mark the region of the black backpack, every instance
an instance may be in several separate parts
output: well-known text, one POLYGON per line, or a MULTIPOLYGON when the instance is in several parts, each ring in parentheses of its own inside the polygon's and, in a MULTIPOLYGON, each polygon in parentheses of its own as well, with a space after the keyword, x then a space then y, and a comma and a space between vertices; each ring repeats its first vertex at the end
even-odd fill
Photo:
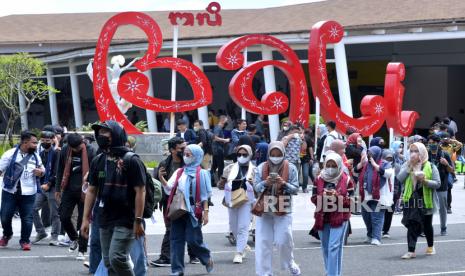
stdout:
POLYGON ((215 135, 211 130, 206 130, 207 136, 207 144, 205 145, 206 153, 212 154, 213 150, 213 147, 212 147, 215 135))
MULTIPOLYGON (((146 189, 144 209, 143 214, 143 218, 151 218, 158 202, 157 203, 155 199, 157 191, 156 190, 155 184, 152 177, 148 172, 145 166, 144 167, 144 168, 146 176, 146 181, 145 185, 146 189)), ((140 157, 139 156, 133 152, 128 152, 124 155, 123 160, 124 169, 129 167, 129 163, 132 157, 137 156, 138 159, 140 157)))

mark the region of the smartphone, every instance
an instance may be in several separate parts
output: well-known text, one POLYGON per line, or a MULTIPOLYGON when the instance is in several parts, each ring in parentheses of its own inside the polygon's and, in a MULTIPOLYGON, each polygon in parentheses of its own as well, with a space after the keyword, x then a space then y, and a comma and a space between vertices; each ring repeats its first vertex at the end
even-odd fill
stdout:
POLYGON ((278 177, 278 173, 273 172, 272 171, 269 175, 271 178, 276 179, 278 177))

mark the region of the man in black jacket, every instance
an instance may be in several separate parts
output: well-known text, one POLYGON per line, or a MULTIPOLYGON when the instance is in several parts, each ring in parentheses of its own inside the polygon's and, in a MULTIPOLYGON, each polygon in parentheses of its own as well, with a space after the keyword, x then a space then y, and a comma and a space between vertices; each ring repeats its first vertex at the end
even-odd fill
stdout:
POLYGON ((196 136, 195 132, 191 129, 188 128, 187 123, 183 120, 181 119, 177 121, 177 125, 178 131, 176 134, 176 138, 177 137, 183 138, 188 145, 191 144, 196 144, 197 137, 196 136))
POLYGON ((37 193, 33 209, 33 221, 37 234, 33 242, 35 244, 48 237, 41 216, 39 215, 39 211, 44 208, 48 208, 51 215, 52 226, 51 235, 52 237, 48 245, 58 246, 58 236, 60 232, 61 225, 58 210, 58 205, 55 198, 56 172, 56 166, 59 156, 59 152, 53 145, 53 141, 55 138, 55 132, 43 131, 41 134, 41 150, 39 155, 46 169, 45 174, 40 180, 42 193, 37 193), (45 201, 47 203, 45 207, 42 206, 45 201))
POLYGON ((71 242, 69 249, 72 253, 79 247, 79 253, 76 259, 84 260, 84 254, 87 250, 87 240, 82 235, 78 235, 77 229, 79 229, 82 221, 84 206, 84 200, 82 188, 84 176, 88 173, 91 161, 95 156, 95 149, 90 145, 85 144, 81 135, 76 133, 72 133, 67 136, 67 143, 62 149, 57 168, 56 191, 56 199, 60 203, 59 210, 62 226, 70 238, 71 242), (72 222, 71 218, 76 205, 78 208, 78 219, 77 228, 72 222))
POLYGON ((441 235, 446 237, 447 233, 447 210, 449 178, 449 174, 454 172, 454 168, 449 154, 441 149, 440 144, 441 139, 438 135, 434 134, 428 137, 428 141, 429 161, 437 167, 440 175, 441 181, 441 185, 436 191, 438 196, 439 202, 439 209, 441 228, 441 235))

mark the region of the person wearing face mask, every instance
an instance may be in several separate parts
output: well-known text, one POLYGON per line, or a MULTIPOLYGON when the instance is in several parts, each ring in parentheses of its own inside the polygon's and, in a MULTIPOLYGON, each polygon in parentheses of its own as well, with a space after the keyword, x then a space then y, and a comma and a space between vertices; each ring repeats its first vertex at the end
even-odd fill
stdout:
POLYGON ((254 173, 255 167, 251 161, 253 153, 251 147, 247 145, 240 145, 237 150, 237 162, 226 167, 220 183, 225 183, 218 188, 224 189, 224 200, 223 204, 228 208, 229 220, 230 229, 236 241, 236 253, 232 263, 242 263, 246 255, 246 251, 250 249, 247 244, 250 222, 252 218, 251 209, 255 199, 253 185, 254 173))
POLYGON ((404 184, 404 190, 402 200, 404 205, 402 223, 407 229, 408 252, 401 257, 403 259, 411 259, 416 257, 416 244, 419 236, 424 232, 427 242, 427 246, 426 255, 432 255, 436 254, 434 246, 434 230, 432 224, 433 214, 437 212, 438 200, 436 189, 440 187, 441 183, 440 175, 436 166, 428 161, 429 157, 426 147, 421 143, 414 143, 409 147, 410 155, 410 160, 404 164, 396 178, 404 184))
POLYGON ((292 124, 290 121, 286 121, 282 123, 282 125, 281 130, 278 135, 277 140, 280 141, 286 136, 289 134, 290 126, 291 128, 292 124))
MULTIPOLYGON (((170 152, 169 156, 159 164, 158 169, 154 170, 154 178, 160 181, 166 181, 171 178, 175 171, 184 166, 183 156, 186 145, 184 139, 177 137, 173 137, 168 142, 168 148, 170 152)), ((157 267, 167 267, 171 266, 170 247, 170 237, 171 221, 166 219, 165 220, 165 232, 161 246, 161 253, 158 259, 151 261, 150 265, 157 267)), ((162 192, 162 199, 159 204, 160 210, 165 213, 167 211, 168 195, 162 192)), ((189 263, 194 264, 201 263, 192 252, 190 245, 188 246, 189 263)))
POLYGON ((171 275, 184 275, 184 257, 185 243, 191 246, 192 251, 199 259, 201 264, 205 266, 209 274, 213 269, 213 260, 211 256, 210 251, 203 242, 203 236, 201 228, 209 222, 209 204, 208 200, 212 192, 209 171, 201 169, 200 165, 203 159, 203 150, 197 145, 188 145, 184 151, 183 159, 185 166, 175 171, 171 178, 167 181, 161 179, 165 193, 170 195, 168 202, 169 207, 176 192, 180 191, 184 195, 187 211, 184 215, 171 221, 170 248, 171 246, 171 275))
POLYGON ((258 199, 253 208, 253 213, 257 215, 256 222, 256 250, 255 267, 257 276, 273 275, 272 254, 273 256, 273 246, 277 247, 281 258, 280 262, 282 270, 288 270, 291 275, 301 275, 300 267, 295 263, 293 252, 294 245, 292 231, 292 195, 296 195, 299 189, 298 174, 297 168, 291 163, 285 159, 285 151, 283 143, 279 141, 275 141, 270 143, 268 151, 268 160, 257 167, 255 171, 254 189, 259 195, 258 199))
POLYGON ((388 169, 393 172, 388 180, 387 178, 387 183, 381 188, 380 195, 381 193, 380 201, 381 205, 389 207, 384 211, 384 219, 382 233, 382 238, 390 238, 389 232, 391 227, 393 215, 395 210, 395 204, 396 200, 395 193, 395 172, 400 170, 400 168, 396 168, 393 152, 389 149, 385 149, 382 153, 382 160, 387 163, 391 165, 392 169, 388 169))
POLYGON ((331 209, 329 203, 338 204, 338 206, 343 206, 347 211, 351 205, 351 198, 354 194, 354 189, 353 182, 350 177, 343 169, 343 162, 341 156, 331 151, 326 157, 323 169, 315 182, 313 189, 313 194, 311 200, 316 205, 316 210, 314 216, 315 220, 315 224, 314 228, 319 232, 326 274, 337 276, 342 275, 342 264, 344 239, 350 216, 350 212, 343 210, 335 210, 331 209))
POLYGON ((19 242, 22 250, 27 251, 31 250, 30 236, 32 231, 33 221, 33 206, 35 201, 36 193, 41 192, 40 182, 40 178, 45 175, 45 169, 40 158, 36 152, 38 143, 36 135, 29 131, 24 131, 21 133, 20 144, 5 152, 0 159, 0 176, 3 176, 3 181, 0 212, 1 222, 3 229, 3 236, 0 241, 0 247, 6 247, 13 235, 12 220, 17 209, 19 211, 21 222, 21 236, 19 242))
POLYGON ((39 211, 44 209, 43 202, 48 202, 45 208, 49 208, 51 214, 52 226, 51 235, 52 237, 48 245, 58 246, 58 236, 60 232, 61 223, 58 211, 58 205, 55 198, 56 167, 59 151, 54 148, 52 144, 55 137, 55 132, 43 131, 41 134, 41 142, 40 146, 42 149, 39 155, 41 158, 43 164, 45 164, 45 175, 40 179, 42 192, 37 194, 36 195, 33 211, 33 216, 34 224, 37 234, 33 242, 35 244, 48 237, 39 211))
POLYGON ((362 216, 367 229, 367 236, 364 243, 370 243, 377 246, 381 245, 381 234, 384 223, 384 213, 386 208, 392 204, 392 197, 389 201, 389 197, 386 194, 386 185, 393 185, 389 182, 394 171, 390 163, 382 160, 382 149, 377 146, 374 146, 369 148, 367 156, 363 161, 363 168, 359 178, 360 194, 362 205, 362 216))
MULTIPOLYGON (((393 164, 395 169, 395 175, 399 175, 398 174, 400 170, 405 161, 404 152, 404 143, 400 141, 394 141, 391 146, 391 151, 393 152, 394 162, 393 164)), ((402 184, 396 177, 394 181, 394 195, 395 213, 401 213, 401 206, 402 206, 400 198, 401 195, 403 190, 402 184)))
POLYGON ((381 137, 374 137, 370 142, 370 147, 377 146, 381 148, 381 149, 385 148, 385 142, 383 138, 381 137))
POLYGON ((439 172, 441 181, 441 185, 436 191, 438 196, 439 204, 439 209, 441 229, 441 236, 447 236, 447 224, 448 196, 449 176, 454 170, 453 164, 449 154, 441 149, 439 145, 441 140, 439 136, 433 134, 428 137, 428 146, 429 162, 435 165, 439 172))
POLYGON ((69 248, 69 252, 75 252, 79 245, 77 260, 84 260, 84 254, 87 250, 87 239, 77 232, 81 225, 84 208, 84 196, 82 188, 85 183, 84 178, 89 171, 91 161, 95 156, 95 150, 92 146, 84 144, 82 135, 76 133, 72 133, 67 136, 67 143, 60 153, 57 167, 56 188, 55 197, 59 205, 60 220, 65 231, 68 235, 71 241, 69 248), (77 229, 72 222, 72 218, 73 212, 76 206, 78 207, 78 218, 77 229))
POLYGON ((105 267, 108 271, 108 275, 129 276, 135 275, 129 256, 133 244, 135 239, 140 240, 145 234, 143 218, 146 190, 147 175, 145 166, 138 156, 130 154, 130 149, 126 147, 127 139, 127 134, 119 123, 109 120, 92 126, 98 145, 102 152, 92 161, 88 175, 85 179, 88 187, 86 191, 84 212, 80 234, 87 239, 89 234, 90 215, 93 207, 98 208, 94 216, 97 216, 100 236, 100 244, 101 254, 105 267))

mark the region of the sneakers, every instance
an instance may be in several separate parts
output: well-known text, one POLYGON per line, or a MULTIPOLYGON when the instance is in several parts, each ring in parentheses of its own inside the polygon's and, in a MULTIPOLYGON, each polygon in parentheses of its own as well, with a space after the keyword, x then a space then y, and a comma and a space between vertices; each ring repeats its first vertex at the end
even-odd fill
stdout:
POLYGON ((211 273, 213 271, 214 265, 213 260, 210 256, 210 259, 206 266, 205 265, 207 273, 211 273))
POLYGON ((76 260, 80 260, 84 261, 85 260, 85 256, 83 252, 79 252, 76 258, 76 260))
POLYGON ((69 247, 71 242, 69 238, 67 236, 59 235, 58 238, 59 244, 60 246, 69 247))
POLYGON ((384 233, 382 236, 382 238, 389 239, 390 238, 390 234, 388 233, 384 233))
POLYGON ((232 245, 236 245, 236 240, 232 232, 230 232, 229 235, 226 236, 226 237, 230 243, 232 245))
POLYGON ((408 252, 402 256, 401 259, 405 259, 404 260, 416 258, 416 253, 412 252, 408 252))
POLYGON ((22 242, 24 243, 20 243, 21 249, 24 251, 30 251, 31 249, 31 244, 26 242, 22 242))
POLYGON ((377 239, 372 239, 371 244, 372 245, 376 246, 380 246, 381 244, 381 242, 377 239))
POLYGON ((49 242, 49 245, 52 246, 59 246, 60 245, 57 239, 52 238, 49 242))
POLYGON ((241 264, 243 261, 243 255, 240 253, 236 253, 234 257, 233 262, 235 264, 241 264))
POLYGON ((246 245, 242 254, 242 258, 245 258, 247 254, 247 253, 251 252, 252 249, 251 249, 249 245, 246 245))
POLYGON ((425 254, 428 255, 434 255, 436 254, 436 250, 435 250, 434 246, 432 247, 427 247, 426 252, 425 254))
POLYGON ((200 260, 196 257, 190 257, 189 263, 192 264, 200 264, 200 260))
POLYGON ((363 243, 368 244, 370 244, 372 242, 372 238, 370 237, 366 237, 364 241, 363 242, 363 243))
POLYGON ((31 243, 35 244, 39 242, 48 237, 48 234, 46 233, 42 233, 44 234, 37 234, 33 242, 31 243))
POLYGON ((171 266, 170 262, 171 261, 161 257, 158 259, 150 262, 150 265, 157 267, 169 267, 171 266))
POLYGON ((86 266, 87 270, 90 266, 90 262, 88 261, 84 261, 83 264, 85 268, 86 266))
POLYGON ((452 214, 452 212, 451 208, 448 208, 447 210, 447 214, 452 214))
POLYGON ((294 276, 298 276, 301 275, 301 271, 299 266, 295 263, 293 263, 290 268, 290 275, 294 276))
POLYGON ((75 241, 71 241, 69 247, 69 252, 74 252, 78 247, 78 242, 76 239, 75 241))
POLYGON ((0 247, 5 247, 7 246, 9 241, 11 238, 12 237, 3 236, 0 240, 0 247))
POLYGON ((442 230, 441 232, 441 236, 447 236, 448 234, 446 230, 442 230))

